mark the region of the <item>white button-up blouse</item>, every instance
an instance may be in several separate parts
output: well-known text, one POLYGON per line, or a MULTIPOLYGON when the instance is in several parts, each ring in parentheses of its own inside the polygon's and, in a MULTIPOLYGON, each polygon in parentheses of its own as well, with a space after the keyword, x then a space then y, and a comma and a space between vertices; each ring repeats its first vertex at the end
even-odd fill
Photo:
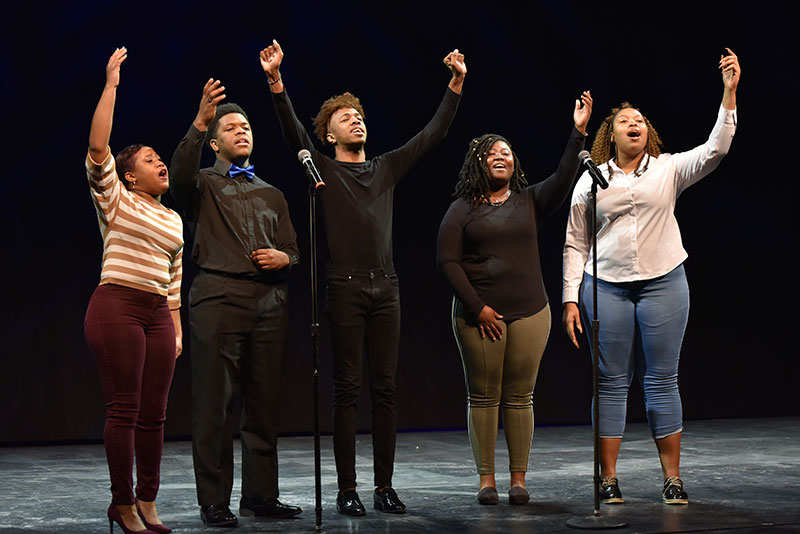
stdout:
MULTIPOLYGON (((679 227, 673 211, 677 197, 687 188, 714 170, 728 151, 736 129, 736 110, 727 110, 720 107, 717 120, 707 142, 689 151, 675 154, 662 154, 654 159, 647 155, 639 168, 648 168, 639 176, 634 172, 626 174, 612 162, 598 166, 608 180, 609 188, 598 191, 597 213, 598 241, 598 278, 610 282, 626 282, 656 278, 669 272, 681 264, 688 256, 683 247, 679 227)), ((562 302, 578 302, 580 286, 584 270, 591 275, 592 266, 590 204, 592 178, 586 171, 578 180, 573 193, 563 253, 563 291, 562 302)))

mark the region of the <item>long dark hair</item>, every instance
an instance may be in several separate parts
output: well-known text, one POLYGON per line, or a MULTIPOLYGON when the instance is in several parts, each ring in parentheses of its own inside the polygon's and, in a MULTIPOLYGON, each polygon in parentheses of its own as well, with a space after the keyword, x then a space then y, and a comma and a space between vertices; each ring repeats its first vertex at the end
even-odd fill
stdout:
MULTIPOLYGON (((465 199, 474 207, 489 199, 489 179, 486 160, 488 152, 497 141, 504 141, 511 149, 511 143, 501 135, 495 134, 485 134, 470 141, 462 167, 459 173, 459 180, 456 185, 452 196, 465 199)), ((514 164, 514 172, 509 183, 510 191, 519 192, 528 185, 518 157, 512 148, 512 153, 514 164)))

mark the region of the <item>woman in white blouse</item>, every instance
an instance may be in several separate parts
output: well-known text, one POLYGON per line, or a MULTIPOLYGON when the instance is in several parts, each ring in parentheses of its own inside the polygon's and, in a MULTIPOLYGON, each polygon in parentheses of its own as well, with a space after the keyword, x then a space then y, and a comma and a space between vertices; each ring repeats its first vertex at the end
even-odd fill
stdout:
MULTIPOLYGON (((724 89, 721 107, 708 141, 692 150, 676 154, 660 154, 661 139, 645 117, 627 102, 612 110, 600 126, 592 148, 592 157, 608 180, 610 187, 597 193, 598 314, 601 321, 599 335, 599 410, 599 452, 602 481, 600 499, 607 504, 623 502, 617 479, 616 464, 625 424, 627 394, 635 370, 643 387, 648 421, 659 453, 664 478, 663 499, 666 504, 688 504, 679 470, 682 412, 677 380, 678 360, 689 309, 689 292, 682 263, 687 257, 674 213, 675 201, 682 191, 711 172, 728 151, 736 128, 736 92, 741 72, 737 56, 727 48, 719 63, 724 89)), ((577 330, 583 332, 581 313, 586 324, 591 324, 593 305, 591 266, 590 176, 586 172, 577 182, 573 195, 564 249, 563 324, 568 337, 578 347, 577 330)))

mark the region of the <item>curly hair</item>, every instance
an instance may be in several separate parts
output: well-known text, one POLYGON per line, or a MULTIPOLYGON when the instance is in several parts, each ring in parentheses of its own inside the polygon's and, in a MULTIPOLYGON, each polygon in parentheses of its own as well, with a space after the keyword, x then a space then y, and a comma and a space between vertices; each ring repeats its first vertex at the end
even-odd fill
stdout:
POLYGON ((344 108, 353 108, 360 114, 363 121, 365 118, 365 114, 359 99, 349 92, 342 93, 344 94, 334 96, 324 101, 318 113, 313 120, 315 128, 315 134, 324 144, 328 142, 326 137, 328 132, 328 124, 332 115, 338 110, 344 108))
POLYGON ((205 140, 207 144, 212 139, 216 139, 218 134, 218 128, 220 119, 227 114, 238 113, 244 116, 245 120, 249 123, 249 118, 243 109, 238 105, 234 103, 226 103, 217 106, 214 118, 208 126, 205 140))
MULTIPOLYGON (((496 142, 501 141, 507 144, 511 148, 511 143, 501 135, 495 134, 485 134, 470 141, 464 161, 459 173, 459 178, 452 196, 466 199, 473 208, 489 200, 489 178, 486 161, 488 152, 496 142)), ((511 149, 514 163, 514 172, 510 181, 510 191, 519 192, 528 184, 516 153, 511 149)))
POLYGON ((126 188, 130 189, 130 183, 124 177, 127 172, 131 172, 135 169, 136 157, 138 153, 145 145, 138 143, 123 148, 116 156, 115 161, 118 177, 126 188))
MULTIPOLYGON (((613 123, 617 114, 624 109, 633 109, 641 113, 639 109, 626 101, 621 103, 618 107, 612 109, 607 117, 602 122, 596 134, 591 151, 591 157, 594 162, 599 165, 604 163, 608 164, 615 156, 616 150, 612 151, 611 135, 613 132, 613 123)), ((657 131, 646 117, 642 115, 648 130, 648 140, 645 148, 645 152, 652 157, 657 157, 661 154, 661 150, 663 143, 657 131)), ((643 173, 649 164, 649 159, 641 171, 637 170, 637 175, 643 173)))

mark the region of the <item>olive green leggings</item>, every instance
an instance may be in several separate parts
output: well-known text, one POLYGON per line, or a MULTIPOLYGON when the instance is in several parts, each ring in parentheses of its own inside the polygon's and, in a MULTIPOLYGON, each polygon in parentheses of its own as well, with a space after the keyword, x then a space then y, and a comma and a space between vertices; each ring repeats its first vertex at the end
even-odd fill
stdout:
POLYGON ((478 472, 482 475, 495 473, 494 456, 500 406, 502 410, 505 435, 509 453, 509 472, 527 472, 528 459, 533 432, 533 409, 532 396, 541 360, 549 335, 551 320, 549 305, 533 315, 507 323, 503 321, 503 334, 501 339, 492 342, 488 336, 482 339, 478 328, 461 302, 453 298, 452 319, 454 334, 461 354, 468 394, 468 430, 478 472))

